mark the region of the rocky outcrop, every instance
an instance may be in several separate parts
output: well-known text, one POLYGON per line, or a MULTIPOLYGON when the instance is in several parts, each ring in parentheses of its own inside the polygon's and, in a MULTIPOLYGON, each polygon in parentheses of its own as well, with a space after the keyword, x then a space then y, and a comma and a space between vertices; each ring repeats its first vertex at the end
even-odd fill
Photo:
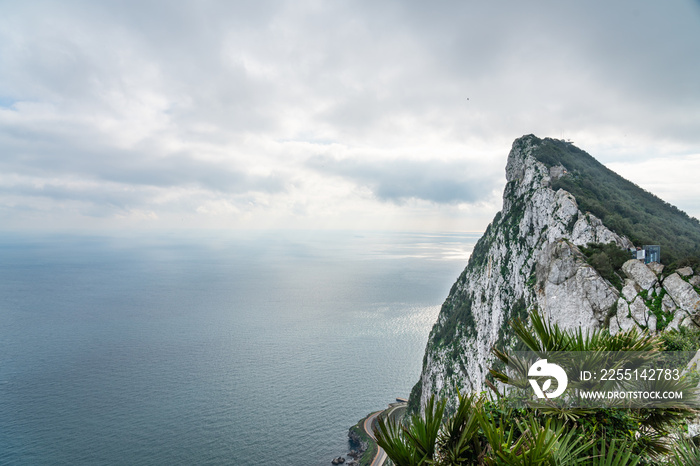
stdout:
POLYGON ((679 269, 662 280, 661 274, 664 268, 661 264, 653 263, 644 265, 641 261, 631 260, 623 265, 623 269, 629 277, 626 281, 617 304, 616 314, 610 318, 610 331, 614 333, 621 330, 627 330, 635 326, 654 332, 665 328, 676 329, 685 325, 690 325, 700 310, 700 296, 696 288, 696 283, 700 283, 700 276, 694 275, 691 268, 687 267, 679 269), (685 275, 684 279, 681 274, 685 275))
POLYGON ((551 320, 566 328, 597 328, 604 322, 609 310, 618 300, 619 292, 600 276, 592 267, 588 266, 578 248, 563 238, 544 247, 538 258, 536 267, 537 287, 537 305, 551 320))
POLYGON ((361 438, 353 429, 350 429, 348 433, 348 439, 351 449, 350 451, 355 453, 356 456, 350 455, 354 458, 360 457, 368 447, 368 443, 361 438))
POLYGON ((673 273, 664 279, 663 284, 664 288, 671 297, 676 305, 688 313, 695 314, 700 308, 700 297, 691 284, 682 279, 678 273, 673 273))
POLYGON ((633 246, 629 240, 611 231, 596 217, 579 209, 575 198, 568 191, 551 189, 551 176, 567 176, 562 169, 551 170, 533 156, 542 142, 534 136, 526 136, 515 141, 507 161, 506 172, 507 183, 503 195, 503 207, 474 248, 467 267, 454 285, 442 308, 428 341, 421 378, 411 394, 412 400, 420 397, 421 407, 433 392, 453 400, 457 388, 464 392, 484 391, 484 381, 493 360, 491 350, 495 345, 504 346, 510 343, 511 335, 508 323, 514 318, 525 317, 528 309, 536 306, 553 321, 567 328, 596 328, 603 325, 619 299, 620 293, 588 264, 578 248, 589 243, 613 243, 625 248, 633 246))
POLYGON ((623 264, 622 269, 626 275, 644 289, 649 290, 657 283, 657 277, 655 273, 641 261, 635 259, 631 259, 623 264))
POLYGON ((493 364, 492 347, 508 347, 513 342, 509 322, 518 317, 526 317, 528 310, 535 307, 551 321, 565 328, 593 329, 608 326, 612 333, 637 327, 654 332, 667 327, 674 328, 688 324, 700 309, 700 298, 695 287, 700 281, 690 268, 681 269, 663 279, 664 266, 655 262, 647 265, 635 259, 628 260, 622 267, 626 279, 620 291, 587 263, 579 247, 592 243, 613 243, 622 248, 634 248, 633 244, 605 226, 602 221, 590 213, 581 211, 574 196, 562 189, 552 190, 552 180, 573 175, 560 165, 547 166, 538 160, 546 158, 544 141, 532 136, 524 136, 514 142, 507 161, 503 206, 474 248, 467 266, 452 288, 429 336, 420 381, 413 389, 409 405, 422 406, 433 393, 454 401, 457 389, 463 392, 483 391, 488 368, 493 364))
POLYGON ((647 265, 647 266, 655 275, 660 276, 663 271, 665 267, 664 265, 657 262, 652 262, 648 264, 647 265))

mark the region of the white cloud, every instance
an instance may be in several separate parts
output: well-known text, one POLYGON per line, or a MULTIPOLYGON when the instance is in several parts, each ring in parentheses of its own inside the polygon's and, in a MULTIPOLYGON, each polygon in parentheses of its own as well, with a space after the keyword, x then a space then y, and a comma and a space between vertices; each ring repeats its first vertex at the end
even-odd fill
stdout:
POLYGON ((607 167, 641 187, 683 210, 690 215, 700 219, 700 198, 698 191, 698 176, 700 172, 700 154, 674 157, 673 164, 669 164, 667 158, 659 158, 649 159, 637 162, 617 163, 608 163, 607 167))
POLYGON ((697 217, 700 189, 684 178, 697 167, 686 157, 700 152, 700 63, 688 58, 700 55, 700 8, 689 1, 549 4, 391 1, 381 2, 262 1, 258 2, 89 2, 77 1, 6 2, 0 5, 0 184, 0 218, 6 227, 51 227, 111 228, 148 222, 164 227, 209 226, 232 228, 342 228, 483 229, 498 208, 506 156, 512 140, 524 134, 569 138, 626 177, 649 163, 667 170, 646 188, 697 217), (35 222, 40 211, 45 221, 35 222))

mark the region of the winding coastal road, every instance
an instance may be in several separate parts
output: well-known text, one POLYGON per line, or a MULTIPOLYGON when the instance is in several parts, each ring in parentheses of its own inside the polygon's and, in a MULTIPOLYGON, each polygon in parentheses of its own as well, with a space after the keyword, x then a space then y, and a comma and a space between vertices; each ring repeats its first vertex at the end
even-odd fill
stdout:
MULTIPOLYGON (((376 422, 377 417, 385 411, 379 411, 374 413, 367 417, 365 421, 363 426, 365 431, 372 439, 376 441, 373 430, 374 423, 376 422)), ((370 464, 370 466, 383 466, 383 465, 387 458, 387 454, 382 448, 378 446, 377 453, 370 464)))
MULTIPOLYGON (((385 410, 376 412, 367 417, 363 425, 365 431, 372 439, 376 441, 373 430, 374 425, 380 415, 385 417, 396 416, 396 412, 400 409, 405 409, 407 404, 402 402, 400 403, 393 403, 385 410)), ((387 458, 386 452, 378 446, 377 452, 369 466, 383 466, 387 458)))

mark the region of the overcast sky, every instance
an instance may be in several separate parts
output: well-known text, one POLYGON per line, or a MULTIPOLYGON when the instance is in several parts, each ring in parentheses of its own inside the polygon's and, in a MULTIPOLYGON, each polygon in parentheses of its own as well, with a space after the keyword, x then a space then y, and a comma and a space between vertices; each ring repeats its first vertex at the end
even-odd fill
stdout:
POLYGON ((493 1, 181 1, 4 1, 0 1, 0 223, 3 229, 68 230, 207 228, 379 229, 439 231, 482 231, 501 206, 506 158, 513 140, 525 134, 569 139, 615 171, 694 216, 700 214, 700 3, 691 1, 493 1))

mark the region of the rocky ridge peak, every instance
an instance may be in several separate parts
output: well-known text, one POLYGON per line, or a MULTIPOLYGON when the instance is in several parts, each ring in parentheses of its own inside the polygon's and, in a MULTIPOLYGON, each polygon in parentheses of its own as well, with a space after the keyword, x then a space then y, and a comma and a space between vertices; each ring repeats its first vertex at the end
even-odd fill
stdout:
MULTIPOLYGON (((432 393, 454 400, 457 388, 463 392, 478 392, 485 389, 484 381, 493 360, 491 351, 494 346, 504 347, 512 343, 509 320, 526 316, 529 309, 536 307, 552 321, 566 328, 598 328, 607 324, 615 331, 632 325, 650 326, 648 291, 658 284, 658 273, 639 262, 628 266, 640 274, 629 273, 629 286, 622 294, 587 263, 579 248, 590 243, 613 243, 623 248, 633 247, 632 242, 609 229, 595 215, 580 211, 573 195, 562 189, 552 190, 552 180, 568 175, 561 164, 548 167, 534 156, 545 141, 528 134, 516 140, 508 156, 502 208, 475 246, 467 266, 454 285, 442 308, 428 339, 421 378, 411 393, 411 406, 423 406, 432 393), (641 271, 639 264, 650 274, 641 271)), ((697 308, 689 289, 672 278, 673 294, 669 289, 660 299, 661 289, 652 297, 672 310, 697 308)))

